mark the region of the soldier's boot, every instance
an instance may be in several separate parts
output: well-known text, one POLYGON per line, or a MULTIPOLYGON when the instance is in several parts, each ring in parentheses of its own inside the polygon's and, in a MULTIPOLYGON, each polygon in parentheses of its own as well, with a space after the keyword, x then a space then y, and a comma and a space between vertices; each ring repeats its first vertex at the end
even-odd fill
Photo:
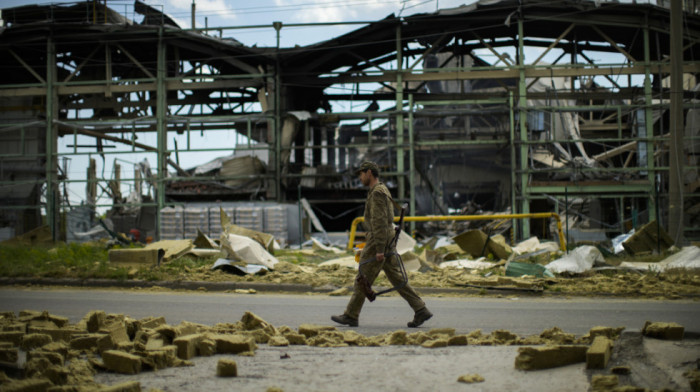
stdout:
POLYGON ((331 316, 331 320, 335 322, 340 324, 345 325, 352 327, 356 327, 359 325, 358 320, 351 317, 345 314, 341 314, 343 315, 337 315, 331 316))
POLYGON ((433 315, 426 307, 423 308, 415 312, 414 319, 411 321, 407 323, 407 326, 411 328, 415 328, 420 326, 421 325, 426 321, 430 319, 433 315))

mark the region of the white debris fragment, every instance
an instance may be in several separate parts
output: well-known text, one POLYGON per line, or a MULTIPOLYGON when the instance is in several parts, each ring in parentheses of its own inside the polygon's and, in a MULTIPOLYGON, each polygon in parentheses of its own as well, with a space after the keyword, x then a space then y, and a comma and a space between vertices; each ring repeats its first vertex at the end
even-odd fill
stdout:
POLYGON ((568 254, 546 265, 547 269, 554 273, 582 273, 591 270, 595 264, 606 262, 600 251, 595 246, 585 245, 576 248, 568 254))

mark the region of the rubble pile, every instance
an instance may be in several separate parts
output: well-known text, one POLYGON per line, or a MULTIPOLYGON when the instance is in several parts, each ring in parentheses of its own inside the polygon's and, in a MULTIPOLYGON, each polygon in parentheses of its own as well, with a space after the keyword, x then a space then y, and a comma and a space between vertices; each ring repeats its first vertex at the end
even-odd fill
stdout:
MULTIPOLYGON (((140 384, 134 381, 106 387, 95 382, 94 375, 99 371, 131 374, 177 366, 191 366, 193 357, 226 354, 254 356, 259 343, 279 347, 294 345, 326 347, 413 345, 428 349, 452 346, 483 345, 521 345, 514 367, 523 370, 543 369, 586 361, 587 369, 605 369, 611 356, 612 347, 624 328, 595 327, 580 338, 554 327, 536 335, 523 337, 506 330, 496 330, 487 335, 478 330, 465 334, 457 334, 454 328, 439 328, 409 333, 401 329, 374 336, 365 336, 353 330, 340 330, 333 326, 302 324, 296 330, 287 326, 276 327, 251 312, 246 312, 238 323, 217 323, 209 326, 184 321, 176 326, 167 324, 163 317, 150 317, 138 320, 121 314, 107 314, 102 311, 92 311, 76 324, 70 324, 66 318, 45 312, 25 310, 16 315, 12 312, 0 312, 0 362, 9 375, 3 372, 0 378, 0 389, 10 391, 46 390, 51 391, 140 391, 140 384)), ((645 336, 664 339, 682 339, 683 327, 673 323, 647 322, 642 332, 645 336)), ((212 372, 221 377, 237 377, 240 371, 236 361, 230 358, 221 358, 212 372)), ((463 375, 458 381, 467 383, 484 381, 477 375, 463 375)), ((627 374, 616 367, 615 374, 627 374)), ((687 376, 694 380, 695 372, 687 376)))

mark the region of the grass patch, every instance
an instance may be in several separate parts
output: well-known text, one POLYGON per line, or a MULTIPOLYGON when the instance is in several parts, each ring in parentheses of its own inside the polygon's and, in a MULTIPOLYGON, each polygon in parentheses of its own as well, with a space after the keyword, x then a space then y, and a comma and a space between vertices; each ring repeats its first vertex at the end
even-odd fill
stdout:
POLYGON ((108 251, 102 247, 92 245, 68 244, 51 247, 15 245, 0 246, 0 275, 8 277, 28 276, 49 277, 83 277, 92 276, 107 277, 113 274, 108 264, 108 251))

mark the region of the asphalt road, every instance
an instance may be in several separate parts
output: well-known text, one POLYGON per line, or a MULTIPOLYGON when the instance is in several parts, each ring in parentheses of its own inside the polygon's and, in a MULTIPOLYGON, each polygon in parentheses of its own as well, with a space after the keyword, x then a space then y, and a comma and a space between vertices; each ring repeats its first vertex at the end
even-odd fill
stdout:
MULTIPOLYGON (((183 320, 210 325, 220 322, 237 322, 246 311, 251 311, 276 326, 286 325, 295 328, 304 323, 335 325, 329 318, 334 314, 342 313, 349 297, 334 297, 322 295, 234 294, 190 292, 150 292, 135 290, 104 290, 37 288, 24 289, 2 288, 0 292, 0 311, 43 310, 69 318, 71 322, 76 322, 91 310, 103 310, 108 313, 122 313, 138 319, 149 316, 164 316, 169 324, 176 324, 183 320)), ((440 298, 426 297, 425 301, 435 317, 424 324, 424 328, 456 328, 457 333, 466 333, 480 328, 485 334, 500 328, 522 335, 538 334, 544 330, 556 326, 569 333, 584 334, 593 326, 625 326, 628 331, 640 330, 646 320, 676 322, 684 326, 687 333, 700 333, 700 301, 674 301, 591 298, 536 298, 528 297, 494 298, 471 297, 467 298, 440 298)), ((366 302, 356 331, 369 336, 399 329, 406 329, 406 322, 412 319, 413 312, 400 297, 381 297, 372 303, 366 302)))

